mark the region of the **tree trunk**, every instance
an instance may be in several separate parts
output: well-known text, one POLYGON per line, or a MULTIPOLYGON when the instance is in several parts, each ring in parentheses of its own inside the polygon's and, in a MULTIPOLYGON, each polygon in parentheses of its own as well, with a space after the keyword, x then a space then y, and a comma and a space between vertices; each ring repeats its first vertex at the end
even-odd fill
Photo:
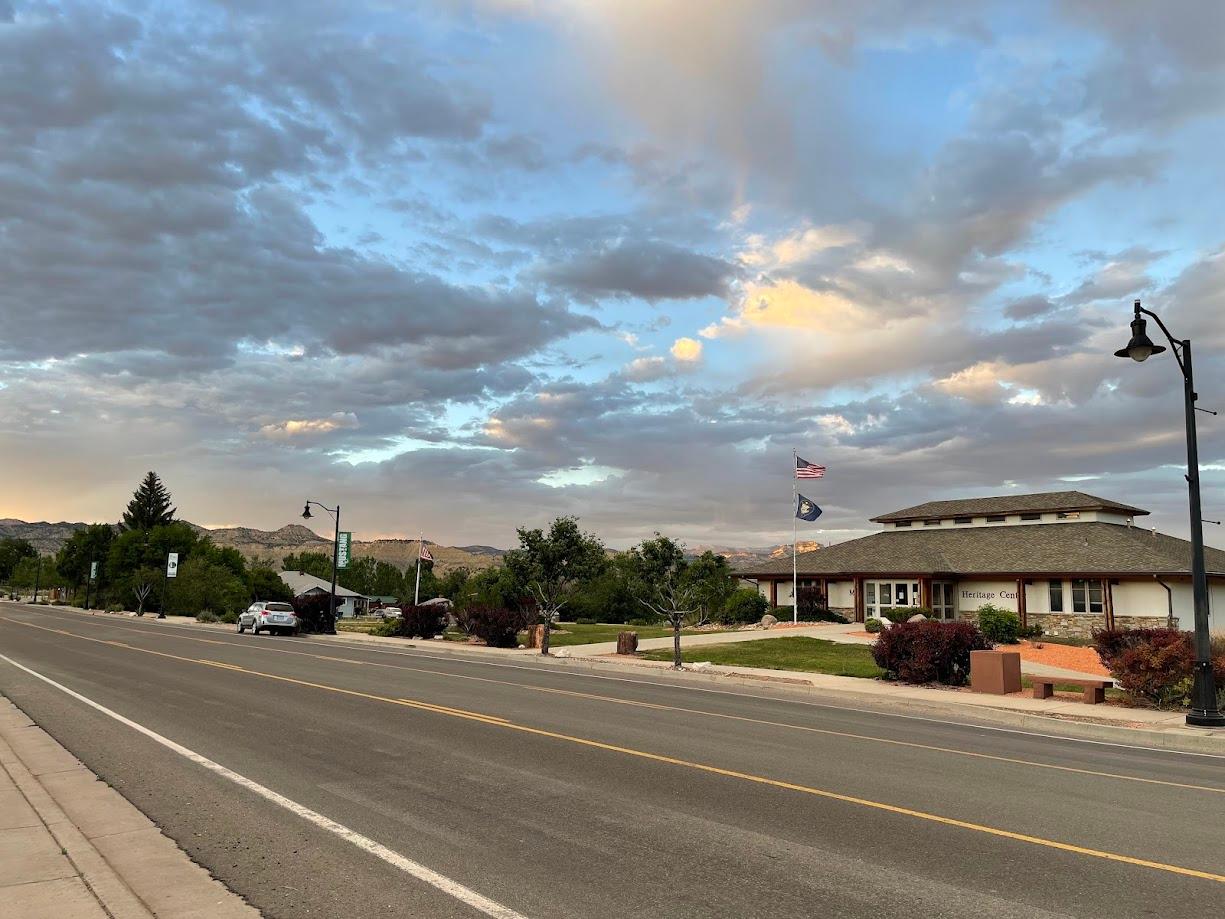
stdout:
POLYGON ((543 630, 541 637, 541 655, 549 655, 550 632, 551 628, 552 615, 551 613, 544 618, 543 630))
POLYGON ((682 670, 681 641, 681 621, 677 619, 673 621, 673 643, 674 657, 673 666, 675 670, 682 670))

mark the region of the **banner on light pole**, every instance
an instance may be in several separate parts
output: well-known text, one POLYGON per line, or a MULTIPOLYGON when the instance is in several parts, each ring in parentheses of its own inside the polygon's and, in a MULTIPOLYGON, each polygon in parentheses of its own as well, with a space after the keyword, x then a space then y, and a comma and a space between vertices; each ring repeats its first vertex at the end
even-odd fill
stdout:
POLYGON ((166 578, 176 578, 179 564, 179 554, 174 552, 170 552, 167 557, 166 574, 166 578))
POLYGON ((98 562, 93 560, 90 564, 89 580, 96 580, 98 572, 98 562))
POLYGON ((351 541, 352 533, 347 531, 339 531, 336 552, 336 568, 343 569, 348 567, 351 555, 351 541))

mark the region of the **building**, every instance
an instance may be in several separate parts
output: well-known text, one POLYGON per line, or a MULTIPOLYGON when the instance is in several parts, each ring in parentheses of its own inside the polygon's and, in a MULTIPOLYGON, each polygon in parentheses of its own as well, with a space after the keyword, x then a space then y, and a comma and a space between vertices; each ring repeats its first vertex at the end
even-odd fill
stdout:
MULTIPOLYGON (((281 578, 293 592, 295 597, 317 594, 327 595, 331 588, 331 582, 301 571, 282 571, 278 573, 281 578)), ((335 594, 338 600, 337 613, 338 618, 349 618, 366 613, 370 599, 356 592, 337 585, 335 594)))
MULTIPOLYGON (((1188 629, 1193 627, 1190 542, 1136 526, 1134 519, 1148 514, 1147 510, 1075 491, 929 502, 872 518, 884 527, 881 532, 797 556, 799 588, 815 587, 821 604, 861 622, 889 607, 924 607, 937 619, 974 618, 982 605, 990 604, 1017 612, 1025 625, 1039 625, 1051 635, 1087 634, 1093 626, 1157 626, 1169 623, 1188 629)), ((738 572, 741 578, 754 584, 773 606, 792 604, 792 559, 786 556, 738 572)), ((1225 633, 1225 550, 1205 548, 1213 632, 1225 633)))

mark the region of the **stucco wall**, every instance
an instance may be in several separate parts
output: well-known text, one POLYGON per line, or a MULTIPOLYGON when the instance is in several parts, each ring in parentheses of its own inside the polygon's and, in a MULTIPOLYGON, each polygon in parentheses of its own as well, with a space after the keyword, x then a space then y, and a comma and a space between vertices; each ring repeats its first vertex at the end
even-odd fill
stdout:
POLYGON ((1011 581, 960 581, 955 585, 956 607, 958 615, 973 613, 982 606, 989 604, 1006 610, 1018 611, 1017 582, 1011 581))

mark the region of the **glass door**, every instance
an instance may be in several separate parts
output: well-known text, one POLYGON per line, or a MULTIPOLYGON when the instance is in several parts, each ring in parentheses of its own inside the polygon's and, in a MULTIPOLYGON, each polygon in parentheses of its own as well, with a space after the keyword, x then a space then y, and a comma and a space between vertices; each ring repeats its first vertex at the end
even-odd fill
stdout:
POLYGON ((955 594, 954 585, 950 582, 932 582, 932 610, 933 618, 942 619, 951 619, 955 617, 955 594))

